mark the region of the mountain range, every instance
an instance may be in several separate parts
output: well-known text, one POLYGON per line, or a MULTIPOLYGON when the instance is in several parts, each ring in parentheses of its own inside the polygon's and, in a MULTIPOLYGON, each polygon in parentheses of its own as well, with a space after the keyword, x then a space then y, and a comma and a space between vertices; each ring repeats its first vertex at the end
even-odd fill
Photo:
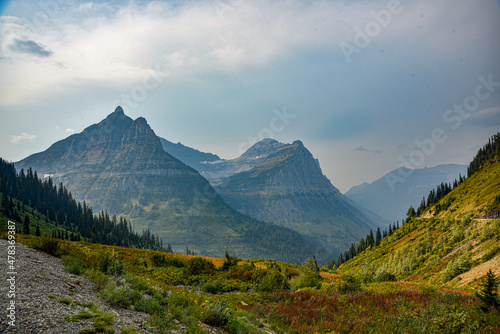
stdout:
POLYGON ((371 183, 365 183, 351 188, 345 195, 360 205, 386 219, 392 222, 405 218, 408 209, 411 205, 416 209, 421 202, 423 197, 427 198, 429 191, 433 189, 442 182, 450 183, 459 178, 460 173, 463 176, 467 175, 467 165, 446 164, 428 168, 412 169, 401 167, 385 174, 384 176, 371 183))
POLYGON ((82 132, 55 143, 45 151, 30 156, 14 164, 18 170, 32 168, 41 176, 50 177, 57 183, 62 182, 77 200, 83 200, 97 211, 106 210, 111 214, 123 214, 131 221, 135 230, 149 229, 171 244, 174 251, 181 252, 187 247, 202 254, 220 256, 227 249, 238 257, 265 257, 290 261, 300 261, 314 253, 320 254, 321 250, 297 232, 269 223, 261 222, 241 214, 229 206, 207 181, 197 171, 165 152, 161 142, 144 118, 133 120, 125 115, 122 108, 119 107, 104 120, 87 128, 82 132))
POLYGON ((318 162, 300 140, 287 145, 272 139, 264 139, 252 146, 238 158, 227 160, 220 159, 217 155, 204 152, 158 137, 143 117, 133 120, 125 115, 122 107, 118 107, 100 123, 89 126, 81 132, 55 143, 45 151, 34 154, 14 164, 18 170, 32 167, 40 176, 52 178, 54 182, 61 182, 72 194, 75 199, 84 201, 96 211, 106 210, 110 214, 123 215, 130 220, 136 231, 147 229, 161 237, 178 252, 188 247, 197 252, 208 255, 219 255, 227 248, 238 256, 249 257, 256 256, 295 261, 314 253, 319 257, 336 254, 378 227, 386 226, 389 222, 344 196, 323 174, 318 162))
POLYGON ((183 162, 187 165, 199 171, 199 173, 213 184, 218 184, 222 178, 228 177, 241 172, 247 171, 263 163, 267 156, 279 148, 286 145, 270 138, 263 139, 252 146, 240 156, 234 159, 221 159, 217 156, 210 153, 201 152, 195 149, 185 146, 180 143, 176 144, 161 138, 164 149, 170 154, 183 162))
MULTIPOLYGON (((240 212, 259 220, 266 221, 290 228, 314 239, 325 248, 333 252, 346 248, 354 241, 358 240, 372 229, 389 224, 388 221, 365 209, 341 194, 323 174, 318 160, 314 158, 301 141, 296 141, 291 144, 282 143, 267 137, 253 145, 238 158, 227 160, 217 160, 203 161, 204 156, 187 147, 182 150, 189 155, 176 155, 179 159, 194 168, 207 178, 227 203, 240 212)), ((169 151, 169 146, 164 145, 167 152, 175 156, 176 151, 169 151)))

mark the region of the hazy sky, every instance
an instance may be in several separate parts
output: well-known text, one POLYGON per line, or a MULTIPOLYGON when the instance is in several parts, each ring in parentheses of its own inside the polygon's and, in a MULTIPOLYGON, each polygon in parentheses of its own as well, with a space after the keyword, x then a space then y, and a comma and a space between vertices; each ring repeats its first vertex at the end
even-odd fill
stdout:
POLYGON ((490 136, 500 130, 500 2, 493 0, 312 1, 288 0, 130 1, 37 1, 12 1, 2 10, 0 20, 0 156, 13 162, 49 147, 52 143, 103 119, 119 104, 131 118, 145 117, 156 133, 164 138, 227 158, 236 157, 260 138, 271 137, 286 143, 300 139, 320 162, 323 171, 342 192, 365 181, 370 182, 401 166, 417 168, 447 163, 467 163, 490 136))

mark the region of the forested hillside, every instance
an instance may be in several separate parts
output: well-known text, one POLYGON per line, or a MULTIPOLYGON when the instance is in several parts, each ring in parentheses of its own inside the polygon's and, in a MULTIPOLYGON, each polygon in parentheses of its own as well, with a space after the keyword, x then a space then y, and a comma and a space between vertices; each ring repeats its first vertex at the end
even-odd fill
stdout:
POLYGON ((16 225, 19 233, 27 234, 50 235, 61 239, 74 240, 87 240, 95 243, 155 249, 163 249, 163 241, 148 230, 143 231, 141 235, 133 231, 129 222, 124 217, 109 216, 107 212, 101 212, 95 215, 90 207, 75 200, 65 187, 60 182, 59 186, 54 185, 50 177, 43 182, 31 168, 26 171, 21 170, 18 174, 13 164, 7 162, 0 158, 0 181, 2 224, 6 224, 6 218, 16 221, 16 225))

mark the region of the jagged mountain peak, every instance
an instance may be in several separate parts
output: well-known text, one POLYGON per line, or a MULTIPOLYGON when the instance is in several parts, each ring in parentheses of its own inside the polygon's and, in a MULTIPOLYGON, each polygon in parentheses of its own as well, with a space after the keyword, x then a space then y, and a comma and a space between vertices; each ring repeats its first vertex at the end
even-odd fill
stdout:
POLYGON ((182 175, 186 177, 195 179, 194 183, 205 184, 206 180, 201 179, 196 171, 185 165, 164 151, 159 139, 143 117, 133 120, 124 113, 122 107, 117 107, 114 112, 110 114, 102 121, 88 127, 81 132, 55 143, 45 151, 30 156, 16 163, 16 167, 25 169, 32 167, 37 170, 43 175, 49 175, 58 181, 62 181, 73 193, 79 200, 86 200, 98 210, 107 209, 111 212, 119 212, 126 201, 137 201, 150 191, 165 195, 169 193, 164 190, 169 189, 174 193, 179 191, 171 187, 167 181, 170 175, 182 175), (150 183, 157 187, 143 185, 145 179, 154 181, 150 183))
POLYGON ((119 105, 115 110, 115 111, 111 113, 102 121, 99 123, 111 123, 127 121, 132 121, 132 119, 124 113, 124 110, 119 105))
POLYGON ((314 158, 310 151, 309 151, 299 139, 290 144, 284 144, 269 155, 261 165, 255 168, 267 169, 271 167, 279 167, 281 168, 286 164, 293 166, 294 168, 298 167, 310 170, 313 169, 315 173, 319 172, 322 176, 322 173, 320 169, 318 160, 314 158))
POLYGON ((318 240, 325 247, 332 250, 336 247, 347 247, 353 240, 357 240, 369 230, 385 223, 378 217, 374 217, 369 213, 358 207, 339 192, 322 172, 318 161, 299 139, 290 144, 283 144, 272 152, 258 165, 246 171, 240 172, 220 180, 217 189, 226 202, 241 212, 257 219, 273 222, 296 230, 318 240))
POLYGON ((121 106, 117 106, 114 111, 114 112, 109 115, 108 114, 108 118, 113 117, 120 117, 125 116, 125 114, 123 108, 121 106))

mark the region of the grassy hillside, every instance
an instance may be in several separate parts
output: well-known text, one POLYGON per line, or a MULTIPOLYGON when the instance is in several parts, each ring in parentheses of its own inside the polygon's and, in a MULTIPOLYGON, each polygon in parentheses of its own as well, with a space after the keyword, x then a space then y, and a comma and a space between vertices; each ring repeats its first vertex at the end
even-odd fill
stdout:
MULTIPOLYGON (((455 289, 444 289, 404 282, 387 282, 363 284, 349 275, 340 275, 317 268, 312 258, 302 266, 256 259, 242 261, 228 255, 224 258, 212 258, 164 253, 150 250, 101 245, 82 242, 58 241, 54 243, 54 239, 18 235, 15 240, 61 257, 67 271, 84 276, 94 283, 99 295, 111 305, 137 311, 148 313, 151 317, 140 326, 152 333, 377 333, 401 333, 414 332, 437 333, 500 333, 500 312, 484 313, 479 308, 481 301, 465 290, 455 289)), ((80 317, 97 317, 90 304, 87 309, 67 319, 67 321, 79 321, 80 317)), ((120 324, 114 324, 111 316, 105 327, 108 333, 120 329, 120 324)), ((102 331, 95 320, 86 333, 102 331)), ((70 294, 59 300, 71 305, 73 298, 70 294)), ((6 238, 5 230, 0 236, 6 238)), ((128 329, 127 333, 136 333, 128 329)))
POLYGON ((495 161, 485 165, 482 169, 476 172, 443 198, 429 208, 418 218, 412 218, 393 234, 383 239, 380 245, 368 249, 340 267, 340 271, 353 273, 368 281, 388 277, 412 282, 442 284, 452 287, 464 287, 473 288, 477 287, 478 279, 490 269, 496 274, 500 276, 500 220, 491 218, 492 212, 500 207, 500 162, 495 161))
POLYGON ((455 219, 467 216, 475 217, 486 213, 494 208, 500 207, 500 161, 492 161, 468 178, 465 183, 461 184, 451 193, 434 206, 423 215, 424 218, 434 217, 439 218, 450 218, 455 219))

